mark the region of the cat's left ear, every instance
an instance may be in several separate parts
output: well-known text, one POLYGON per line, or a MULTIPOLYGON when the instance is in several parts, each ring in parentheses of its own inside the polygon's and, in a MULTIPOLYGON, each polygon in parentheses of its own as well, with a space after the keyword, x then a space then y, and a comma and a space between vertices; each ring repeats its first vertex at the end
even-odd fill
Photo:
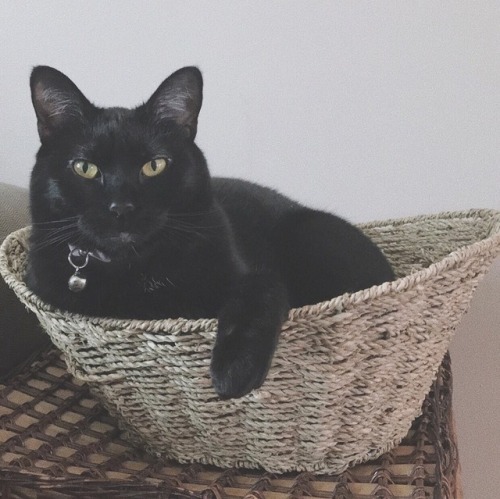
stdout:
POLYGON ((95 109, 73 82, 65 75, 56 69, 46 66, 36 66, 31 73, 30 83, 33 105, 37 116, 39 136, 42 142, 49 140, 60 132, 69 128, 82 125, 95 109))
POLYGON ((174 122, 182 128, 188 138, 194 140, 197 130, 197 126, 198 116, 201 108, 202 100, 203 81, 201 73, 197 67, 185 67, 175 72, 162 83, 145 105, 147 111, 157 123, 163 123, 174 122))

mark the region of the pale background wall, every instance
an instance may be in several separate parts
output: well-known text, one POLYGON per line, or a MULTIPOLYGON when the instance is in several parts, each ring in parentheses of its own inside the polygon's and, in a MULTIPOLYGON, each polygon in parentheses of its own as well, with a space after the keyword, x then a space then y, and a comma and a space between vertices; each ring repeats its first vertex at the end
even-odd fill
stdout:
MULTIPOLYGON (((500 4, 496 1, 362 1, 358 2, 253 0, 249 1, 68 1, 58 0, 0 2, 0 181, 26 186, 38 142, 27 79, 33 64, 53 65, 70 76, 91 100, 100 105, 134 105, 146 99, 169 73, 184 65, 198 64, 205 76, 205 101, 200 119, 198 139, 214 174, 242 177, 270 185, 310 205, 334 211, 356 222, 475 207, 500 208, 500 4)), ((500 432, 496 420, 500 411, 500 318, 497 298, 500 294, 500 265, 496 265, 478 292, 471 311, 456 336, 452 354, 455 362, 455 401, 467 497, 493 498, 500 485, 500 432), (481 494, 477 488, 481 481, 487 488, 481 494)))

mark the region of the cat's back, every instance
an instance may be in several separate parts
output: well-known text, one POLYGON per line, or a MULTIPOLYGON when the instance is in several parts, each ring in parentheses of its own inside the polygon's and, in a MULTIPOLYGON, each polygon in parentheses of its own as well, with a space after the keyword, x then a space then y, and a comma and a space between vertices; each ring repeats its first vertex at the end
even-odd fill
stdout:
POLYGON ((300 204, 290 199, 271 188, 240 179, 233 178, 213 177, 212 182, 212 189, 215 197, 227 214, 233 225, 259 228, 260 230, 273 227, 284 215, 301 208, 300 204))

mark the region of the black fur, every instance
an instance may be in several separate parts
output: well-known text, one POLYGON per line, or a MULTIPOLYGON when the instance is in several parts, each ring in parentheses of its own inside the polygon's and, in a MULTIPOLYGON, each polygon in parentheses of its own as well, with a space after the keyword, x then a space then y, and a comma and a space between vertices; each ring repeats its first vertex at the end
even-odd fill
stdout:
POLYGON ((238 397, 263 384, 283 322, 290 308, 313 303, 393 279, 392 269, 376 246, 356 228, 336 216, 306 208, 268 188, 235 179, 211 178, 203 155, 194 142, 202 96, 202 76, 196 68, 183 68, 167 78, 146 103, 134 109, 103 109, 93 106, 67 77, 53 68, 36 66, 31 77, 32 98, 38 120, 41 145, 31 179, 31 209, 33 222, 27 279, 29 287, 43 299, 60 308, 91 315, 130 318, 219 317, 219 330, 213 352, 211 372, 215 389, 222 398, 238 397), (92 258, 83 272, 89 284, 80 294, 68 290, 68 280, 74 271, 68 261, 69 243, 89 252, 99 250, 112 260, 107 262, 92 258), (74 173, 74 160, 86 160, 98 166, 100 174, 88 180, 74 173), (169 159, 166 170, 152 178, 140 173, 143 165, 156 158, 169 159))

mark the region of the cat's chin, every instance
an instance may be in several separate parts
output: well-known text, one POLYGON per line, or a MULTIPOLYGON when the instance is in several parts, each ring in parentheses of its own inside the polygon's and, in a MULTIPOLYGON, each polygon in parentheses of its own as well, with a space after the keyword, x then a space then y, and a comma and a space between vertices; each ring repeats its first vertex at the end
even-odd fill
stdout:
POLYGON ((112 260, 120 260, 118 261, 127 260, 139 256, 139 249, 143 241, 141 237, 136 234, 125 232, 120 232, 118 234, 104 238, 98 244, 100 250, 108 256, 112 260))
POLYGON ((138 242, 138 236, 135 234, 127 232, 120 232, 118 235, 112 238, 117 240, 119 244, 128 245, 133 245, 133 244, 138 242))

